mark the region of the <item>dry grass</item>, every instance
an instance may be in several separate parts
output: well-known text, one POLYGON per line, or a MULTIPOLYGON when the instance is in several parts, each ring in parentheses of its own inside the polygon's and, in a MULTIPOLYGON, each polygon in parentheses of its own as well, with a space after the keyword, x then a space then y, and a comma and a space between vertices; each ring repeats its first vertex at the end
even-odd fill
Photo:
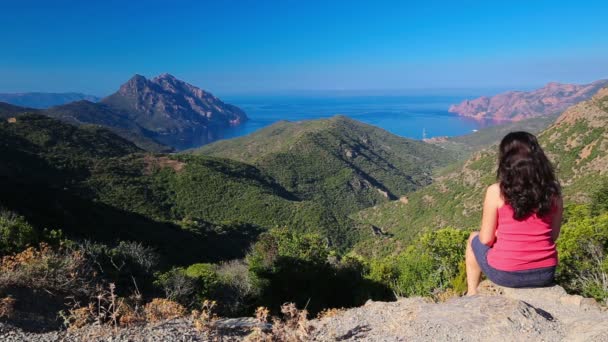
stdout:
POLYGON ((432 298, 434 302, 439 303, 445 302, 450 299, 452 298, 459 297, 462 295, 450 288, 441 291, 435 292, 432 294, 432 298))
POLYGON ((0 288, 13 288, 18 287, 42 290, 48 293, 63 294, 67 296, 87 296, 93 293, 93 283, 95 276, 94 272, 81 252, 62 248, 54 249, 43 243, 38 248, 30 247, 19 253, 3 257, 0 263, 0 288))
POLYGON ((186 309, 180 304, 176 302, 166 299, 162 298, 155 298, 144 306, 144 313, 147 321, 152 323, 164 320, 177 318, 182 317, 186 314, 186 309))
POLYGON ((148 175, 152 174, 156 170, 161 170, 165 168, 170 168, 176 172, 181 172, 185 168, 186 164, 177 160, 171 159, 169 157, 161 156, 156 156, 149 154, 144 157, 144 161, 145 165, 144 173, 148 175))
POLYGON ((329 308, 323 310, 317 314, 317 319, 328 318, 333 317, 342 313, 346 311, 346 309, 342 308, 329 308))
POLYGON ((64 324, 70 330, 79 329, 91 323, 95 323, 99 326, 110 326, 116 329, 119 327, 127 327, 146 323, 145 309, 139 304, 141 300, 141 295, 136 293, 128 298, 124 298, 116 296, 116 288, 114 284, 110 284, 106 287, 102 286, 97 286, 97 294, 91 302, 86 306, 82 307, 76 299, 67 311, 62 311, 58 314, 63 318, 64 324))

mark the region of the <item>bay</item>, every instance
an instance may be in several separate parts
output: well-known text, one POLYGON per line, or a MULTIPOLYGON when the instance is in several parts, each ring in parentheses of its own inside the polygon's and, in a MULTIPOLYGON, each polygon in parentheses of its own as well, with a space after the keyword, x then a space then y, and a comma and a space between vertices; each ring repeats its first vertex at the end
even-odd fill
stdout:
POLYGON ((426 96, 318 96, 314 97, 306 96, 243 96, 225 97, 226 102, 236 105, 247 113, 249 120, 238 126, 227 129, 220 135, 222 139, 232 138, 248 134, 281 120, 295 121, 325 118, 340 114, 362 122, 380 127, 394 134, 404 137, 415 139, 429 138, 443 136, 454 136, 467 134, 484 127, 495 124, 491 121, 480 121, 462 117, 448 112, 449 105, 462 101, 467 96, 426 96))

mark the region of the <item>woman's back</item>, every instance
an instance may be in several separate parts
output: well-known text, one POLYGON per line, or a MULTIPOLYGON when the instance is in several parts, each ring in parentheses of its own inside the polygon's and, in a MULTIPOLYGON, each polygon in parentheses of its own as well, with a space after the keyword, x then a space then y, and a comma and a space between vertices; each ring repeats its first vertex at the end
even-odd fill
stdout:
POLYGON ((522 220, 515 220, 514 215, 514 210, 510 204, 504 204, 498 209, 496 235, 496 240, 489 252, 487 258, 490 265, 498 270, 511 271, 519 271, 545 267, 556 266, 558 261, 556 246, 552 236, 552 222, 555 210, 540 218, 535 212, 522 220))

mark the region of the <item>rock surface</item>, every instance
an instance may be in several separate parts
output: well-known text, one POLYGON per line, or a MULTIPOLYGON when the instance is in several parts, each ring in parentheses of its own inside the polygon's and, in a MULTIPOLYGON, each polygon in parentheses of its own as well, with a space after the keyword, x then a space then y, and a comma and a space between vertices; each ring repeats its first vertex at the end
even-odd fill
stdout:
POLYGON ((484 282, 477 296, 456 298, 437 304, 421 298, 405 298, 392 303, 376 302, 369 302, 363 307, 348 310, 335 316, 313 321, 315 329, 313 341, 486 341, 490 340, 515 341, 608 341, 608 313, 592 300, 566 294, 562 287, 557 286, 537 289, 508 289, 484 282))
MULTIPOLYGON (((480 294, 476 296, 453 298, 443 303, 437 303, 421 298, 404 298, 394 302, 368 302, 364 306, 340 312, 333 316, 311 320, 313 330, 310 341, 503 341, 608 341, 608 311, 591 299, 568 294, 559 286, 531 289, 511 289, 498 286, 486 281, 480 285, 480 294)), ((206 341, 211 340, 240 341, 248 334, 249 328, 257 324, 253 317, 219 320, 216 331, 198 332, 189 319, 180 319, 116 330, 92 326, 73 332, 60 331, 41 334, 28 333, 10 326, 0 324, 0 341, 206 341)))
POLYGON ((601 88, 608 85, 608 80, 601 80, 588 84, 582 85, 566 84, 562 84, 554 82, 549 83, 544 87, 530 92, 516 91, 507 92, 490 97, 486 96, 481 97, 471 100, 465 100, 459 104, 450 106, 449 112, 456 113, 462 116, 478 119, 489 119, 501 121, 517 121, 538 116, 559 114, 567 108, 577 103, 588 99, 601 88))

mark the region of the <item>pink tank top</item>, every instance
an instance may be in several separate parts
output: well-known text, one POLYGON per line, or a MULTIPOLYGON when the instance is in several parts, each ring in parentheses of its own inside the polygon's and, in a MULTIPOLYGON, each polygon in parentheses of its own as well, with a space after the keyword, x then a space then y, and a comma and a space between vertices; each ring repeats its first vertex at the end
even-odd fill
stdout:
POLYGON ((489 265, 499 270, 508 271, 513 271, 526 270, 545 267, 556 266, 558 261, 556 246, 552 239, 551 219, 552 213, 543 218, 538 217, 535 213, 522 221, 518 221, 513 218, 514 210, 508 203, 498 209, 497 238, 494 244, 487 254, 487 260, 489 265))

